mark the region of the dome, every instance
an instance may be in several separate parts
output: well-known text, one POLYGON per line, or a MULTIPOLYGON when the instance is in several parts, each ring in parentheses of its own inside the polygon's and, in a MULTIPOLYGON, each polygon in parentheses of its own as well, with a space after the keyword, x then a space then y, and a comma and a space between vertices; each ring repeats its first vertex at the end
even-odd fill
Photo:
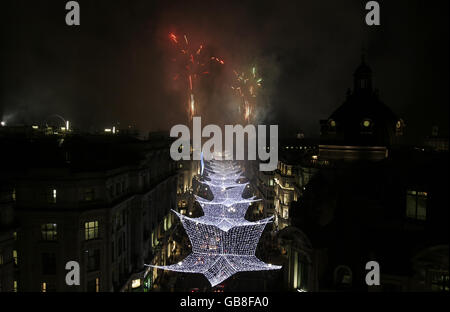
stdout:
POLYGON ((321 145, 353 146, 374 147, 387 147, 391 146, 402 132, 404 125, 403 121, 387 106, 380 100, 377 92, 372 90, 372 71, 363 59, 361 63, 354 73, 354 88, 352 92, 348 92, 347 97, 343 104, 333 112, 327 120, 321 121, 321 145))

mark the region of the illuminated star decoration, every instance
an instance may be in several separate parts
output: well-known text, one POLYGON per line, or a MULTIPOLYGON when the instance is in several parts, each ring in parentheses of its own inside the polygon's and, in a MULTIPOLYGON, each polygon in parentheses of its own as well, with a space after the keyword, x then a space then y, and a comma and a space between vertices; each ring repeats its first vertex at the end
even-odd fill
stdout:
POLYGON ((211 161, 205 170, 208 174, 209 181, 204 182, 211 191, 214 197, 211 201, 195 196, 203 210, 204 215, 198 218, 191 218, 174 211, 180 219, 191 241, 192 251, 185 259, 176 264, 164 266, 148 265, 149 266, 172 271, 191 273, 200 273, 205 276, 213 287, 238 272, 245 271, 276 270, 282 267, 265 263, 258 259, 255 254, 260 237, 267 223, 272 222, 272 217, 253 222, 248 221, 244 218, 249 205, 257 200, 253 198, 243 199, 242 194, 248 183, 241 183, 235 182, 243 177, 238 167, 234 166, 232 162, 224 161, 211 161))

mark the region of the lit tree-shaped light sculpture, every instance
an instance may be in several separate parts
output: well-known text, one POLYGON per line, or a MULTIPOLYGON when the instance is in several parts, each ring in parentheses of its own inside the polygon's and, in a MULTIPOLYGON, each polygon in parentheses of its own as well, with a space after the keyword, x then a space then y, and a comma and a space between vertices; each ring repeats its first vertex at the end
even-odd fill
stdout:
POLYGON ((245 199, 241 196, 248 184, 236 182, 242 177, 239 167, 228 161, 211 161, 205 170, 207 174, 204 183, 212 192, 213 199, 209 201, 196 195, 196 200, 202 207, 204 215, 197 218, 191 218, 174 211, 180 219, 191 241, 192 251, 185 259, 176 264, 164 266, 149 265, 149 266, 172 271, 203 274, 214 287, 237 272, 246 271, 274 270, 282 267, 265 263, 258 259, 255 254, 260 237, 267 223, 272 222, 272 217, 254 222, 246 220, 245 215, 249 205, 257 200, 253 197, 245 199))

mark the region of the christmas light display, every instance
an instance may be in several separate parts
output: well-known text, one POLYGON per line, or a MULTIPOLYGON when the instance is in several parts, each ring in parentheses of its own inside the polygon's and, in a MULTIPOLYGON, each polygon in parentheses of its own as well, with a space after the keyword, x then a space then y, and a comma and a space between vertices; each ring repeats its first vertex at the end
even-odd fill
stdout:
POLYGON ((195 195, 197 201, 203 209, 204 215, 197 218, 190 218, 175 211, 187 233, 191 242, 192 252, 183 260, 176 264, 164 266, 149 265, 149 266, 172 271, 203 274, 214 287, 237 272, 246 271, 275 270, 282 267, 264 263, 255 256, 256 249, 261 235, 267 223, 272 222, 272 217, 253 222, 248 221, 244 218, 249 205, 258 200, 253 197, 249 198, 242 198, 243 191, 248 187, 249 183, 239 183, 240 179, 244 178, 241 173, 240 168, 230 161, 212 161, 205 164, 205 176, 203 176, 205 190, 210 189, 214 199, 208 200, 195 195))

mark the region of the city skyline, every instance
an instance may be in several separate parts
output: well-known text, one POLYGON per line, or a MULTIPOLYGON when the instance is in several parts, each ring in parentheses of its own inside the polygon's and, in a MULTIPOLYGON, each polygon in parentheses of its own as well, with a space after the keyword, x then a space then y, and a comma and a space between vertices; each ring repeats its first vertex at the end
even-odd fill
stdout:
POLYGON ((374 84, 384 102, 396 113, 403 116, 408 130, 406 134, 414 140, 429 135, 433 126, 439 126, 440 133, 448 136, 448 93, 445 88, 448 83, 448 42, 444 39, 448 34, 446 14, 448 3, 438 2, 431 6, 418 2, 383 3, 382 26, 366 26, 364 3, 357 1, 315 4, 287 2, 270 10, 269 2, 256 5, 247 2, 206 5, 198 1, 191 4, 137 1, 130 4, 122 1, 106 5, 101 2, 80 2, 82 21, 80 26, 72 27, 65 25, 63 2, 17 2, 9 5, 9 16, 4 21, 4 61, 2 105, 5 117, 16 123, 43 121, 50 115, 59 114, 72 121, 75 127, 86 129, 106 127, 112 124, 132 125, 143 131, 167 130, 175 124, 185 123, 185 94, 171 82, 175 69, 171 63, 174 53, 168 39, 169 31, 185 34, 196 44, 204 43, 211 54, 220 56, 226 63, 211 78, 202 82, 200 103, 204 106, 199 115, 219 124, 234 118, 230 112, 235 105, 230 86, 230 71, 257 65, 263 80, 261 103, 261 121, 279 125, 283 134, 290 135, 303 131, 308 137, 318 137, 320 128, 316 121, 325 118, 328 112, 338 107, 345 99, 346 89, 352 87, 352 74, 363 54, 375 73, 374 84))

